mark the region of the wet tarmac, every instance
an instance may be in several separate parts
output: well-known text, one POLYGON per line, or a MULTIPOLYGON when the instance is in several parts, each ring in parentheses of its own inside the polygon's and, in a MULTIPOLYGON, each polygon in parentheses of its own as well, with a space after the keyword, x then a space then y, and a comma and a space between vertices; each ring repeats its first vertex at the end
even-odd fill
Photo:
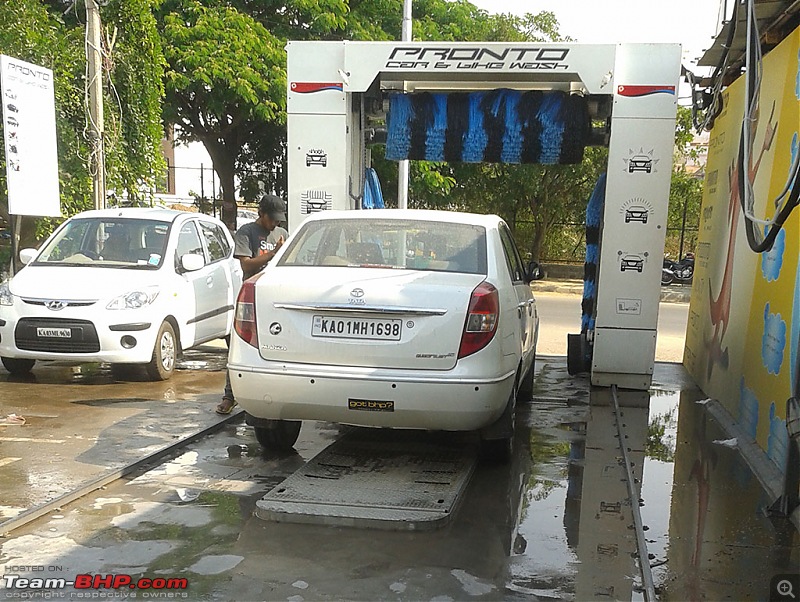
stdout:
MULTIPOLYGON (((166 461, 64 507, 0 539, 0 567, 43 566, 50 576, 70 578, 79 573, 128 573, 150 577, 187 577, 187 599, 208 600, 481 600, 642 600, 630 508, 620 470, 620 451, 607 390, 589 391, 588 381, 567 376, 563 358, 540 358, 534 399, 518 409, 515 457, 509 465, 479 464, 453 519, 439 531, 401 532, 265 522, 252 514, 257 500, 348 430, 325 423, 305 422, 295 452, 282 456, 264 455, 249 428, 236 423, 182 448, 166 461)), ((703 397, 678 364, 658 364, 651 394, 621 392, 620 401, 635 475, 642 480, 641 509, 659 597, 664 600, 768 600, 770 577, 800 568, 800 539, 788 522, 764 516, 765 497, 735 449, 714 442, 726 438, 698 401, 703 397)), ((27 405, 52 414, 65 403, 77 412, 102 411, 104 425, 95 425, 89 412, 51 428, 51 436, 66 440, 63 423, 77 434, 90 427, 100 440, 113 431, 115 419, 133 427, 163 405, 199 424, 203 419, 192 411, 209 411, 223 375, 193 371, 166 384, 111 384, 109 375, 97 376, 94 388, 77 381, 56 401, 27 405), (176 392, 173 402, 158 397, 164 386, 176 392), (71 394, 83 402, 65 402, 71 394)), ((59 468, 5 471, 22 461, 0 466, 0 504, 13 507, 17 488, 30 491, 42 474, 57 475, 59 468)), ((62 451, 60 487, 68 488, 72 472, 113 451, 74 438, 57 449, 79 451, 74 458, 62 451)), ((55 394, 55 388, 42 390, 64 375, 12 390, 38 400, 55 394)), ((0 440, 0 458, 9 456, 9 442, 0 440)), ((4 412, 9 385, 0 383, 4 412)), ((0 599, 15 593, 0 588, 0 599)))
POLYGON ((218 423, 220 418, 210 411, 220 396, 224 382, 225 353, 223 349, 209 346, 187 352, 172 380, 157 383, 149 382, 143 369, 132 367, 115 368, 101 364, 65 365, 54 363, 40 364, 25 378, 11 376, 0 368, 0 416, 15 414, 25 418, 25 425, 0 426, 0 533, 4 522, 30 509, 48 503, 112 470, 125 466, 157 451, 193 433, 218 423))

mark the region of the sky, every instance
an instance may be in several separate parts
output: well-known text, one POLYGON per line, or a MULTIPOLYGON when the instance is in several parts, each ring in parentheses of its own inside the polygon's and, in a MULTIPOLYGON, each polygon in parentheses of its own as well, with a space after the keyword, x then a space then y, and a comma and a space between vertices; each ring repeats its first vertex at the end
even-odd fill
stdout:
MULTIPOLYGON (((511 13, 516 14, 535 13, 546 10, 554 12, 560 24, 560 32, 582 43, 655 42, 664 43, 682 43, 684 51, 684 65, 691 69, 705 49, 709 48, 716 33, 721 0, 470 0, 473 4, 491 13, 511 13)), ((702 68, 696 73, 705 73, 702 68)))

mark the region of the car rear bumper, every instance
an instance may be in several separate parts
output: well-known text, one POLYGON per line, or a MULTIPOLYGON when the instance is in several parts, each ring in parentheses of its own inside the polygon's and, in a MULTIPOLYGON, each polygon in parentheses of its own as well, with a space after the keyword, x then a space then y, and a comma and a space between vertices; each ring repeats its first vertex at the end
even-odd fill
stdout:
POLYGON ((503 412, 513 386, 515 375, 513 371, 491 379, 466 379, 439 372, 417 376, 405 371, 350 369, 288 364, 257 368, 229 363, 232 388, 237 401, 245 411, 258 418, 300 420, 321 420, 361 426, 460 431, 480 429, 494 422, 503 412))

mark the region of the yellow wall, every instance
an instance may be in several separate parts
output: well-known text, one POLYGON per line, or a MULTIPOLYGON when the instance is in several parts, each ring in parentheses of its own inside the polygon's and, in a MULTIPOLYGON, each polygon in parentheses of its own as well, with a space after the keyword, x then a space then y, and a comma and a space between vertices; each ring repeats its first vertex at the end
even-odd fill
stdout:
MULTIPOLYGON (((736 183, 736 164, 744 102, 744 77, 725 90, 724 108, 711 133, 695 272, 684 360, 684 364, 707 395, 717 398, 783 469, 783 451, 787 443, 785 424, 785 403, 791 395, 791 379, 798 357, 797 343, 800 329, 800 207, 793 212, 770 253, 754 254, 747 244, 736 183)), ((798 144, 800 125, 800 28, 765 57, 760 109, 750 170, 755 177, 756 217, 771 217, 775 209, 772 201, 785 186, 798 144)))

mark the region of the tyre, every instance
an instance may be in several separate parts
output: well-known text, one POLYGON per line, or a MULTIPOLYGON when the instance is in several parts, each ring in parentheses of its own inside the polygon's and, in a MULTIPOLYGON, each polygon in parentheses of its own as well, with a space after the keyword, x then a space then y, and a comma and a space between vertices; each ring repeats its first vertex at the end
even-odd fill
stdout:
POLYGON ((32 359, 26 359, 2 357, 0 359, 7 371, 13 375, 24 375, 30 373, 35 364, 36 360, 32 359))
POLYGON ((527 373, 521 380, 519 384, 517 396, 517 401, 523 403, 529 403, 532 397, 534 385, 535 371, 535 352, 534 357, 527 373))
POLYGON ((513 456, 514 446, 514 438, 516 423, 515 416, 518 397, 518 388, 516 385, 511 392, 504 415, 498 420, 503 421, 509 420, 510 424, 507 423, 505 436, 499 438, 481 439, 480 452, 481 459, 490 463, 497 464, 509 464, 513 456))
POLYGON ((674 279, 671 273, 664 270, 662 270, 661 280, 661 284, 666 286, 672 283, 674 279))
POLYGON ((158 331, 151 361, 146 366, 146 371, 152 380, 161 381, 169 379, 172 375, 175 368, 178 352, 178 346, 176 336, 173 327, 169 322, 164 321, 158 331))
POLYGON ((272 451, 287 451, 293 448, 299 436, 302 424, 302 421, 276 420, 271 420, 267 421, 258 421, 262 423, 267 422, 270 426, 254 426, 255 435, 257 440, 265 450, 272 451))
POLYGON ((567 357, 567 363, 568 373, 573 376, 586 372, 587 370, 584 345, 582 338, 583 334, 568 334, 567 357))

